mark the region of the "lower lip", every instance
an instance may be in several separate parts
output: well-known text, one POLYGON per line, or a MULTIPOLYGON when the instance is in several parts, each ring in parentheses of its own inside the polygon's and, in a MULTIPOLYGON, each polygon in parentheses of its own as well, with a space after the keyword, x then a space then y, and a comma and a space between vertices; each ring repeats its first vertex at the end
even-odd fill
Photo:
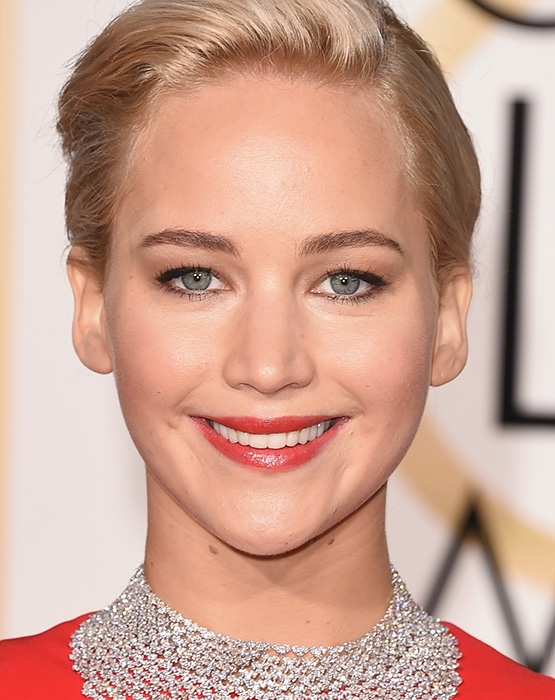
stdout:
POLYGON ((299 444, 293 447, 286 447, 279 449, 259 449, 237 443, 232 443, 212 429, 206 420, 196 417, 192 417, 192 421, 207 440, 221 453, 228 458, 241 464, 257 469, 274 472, 287 472, 298 468, 305 464, 317 455, 336 435, 347 419, 339 419, 325 432, 319 437, 303 445, 299 444))

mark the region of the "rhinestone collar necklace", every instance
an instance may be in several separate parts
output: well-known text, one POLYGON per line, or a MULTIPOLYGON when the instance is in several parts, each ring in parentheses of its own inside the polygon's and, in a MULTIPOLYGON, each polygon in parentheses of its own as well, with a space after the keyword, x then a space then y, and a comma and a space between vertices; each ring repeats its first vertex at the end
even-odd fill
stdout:
POLYGON ((393 596, 384 617, 372 630, 358 640, 331 647, 290 646, 238 640, 209 631, 168 608, 152 591, 140 567, 120 597, 110 606, 86 619, 73 635, 70 645, 73 667, 84 680, 83 695, 94 700, 162 700, 180 700, 203 697, 212 700, 305 700, 322 696, 326 700, 360 700, 371 698, 434 700, 449 700, 455 696, 461 680, 457 671, 460 655, 455 637, 448 630, 413 601, 398 573, 392 568, 393 596))

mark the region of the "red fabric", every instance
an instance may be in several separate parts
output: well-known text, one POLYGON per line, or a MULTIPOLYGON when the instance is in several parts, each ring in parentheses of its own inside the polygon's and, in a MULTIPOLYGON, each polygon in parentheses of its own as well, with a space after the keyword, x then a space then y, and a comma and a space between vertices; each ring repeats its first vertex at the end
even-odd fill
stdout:
POLYGON ((450 623, 445 623, 457 639, 462 656, 459 662, 459 673, 463 681, 456 696, 457 700, 555 700, 555 679, 534 673, 523 666, 512 661, 489 646, 464 632, 450 623))
POLYGON ((61 624, 47 631, 37 635, 4 641, 0 641, 0 699, 5 700, 84 700, 81 691, 83 683, 81 678, 72 668, 72 664, 69 658, 69 643, 71 635, 87 615, 61 624))
MULTIPOLYGON (((62 624, 38 635, 0 642, 0 699, 5 700, 82 700, 82 680, 72 667, 69 657, 69 640, 72 633, 86 616, 62 624)), ((462 655, 459 671, 463 681, 458 690, 456 700, 555 700, 555 680, 529 671, 456 627, 448 624, 449 628, 457 638, 462 655)))

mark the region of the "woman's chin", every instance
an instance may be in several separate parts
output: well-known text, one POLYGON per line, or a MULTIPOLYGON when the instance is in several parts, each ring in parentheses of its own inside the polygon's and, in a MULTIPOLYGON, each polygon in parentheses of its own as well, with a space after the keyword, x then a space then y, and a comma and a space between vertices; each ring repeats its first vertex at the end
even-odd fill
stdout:
POLYGON ((303 533, 290 534, 276 533, 271 533, 265 532, 246 535, 243 533, 235 533, 224 538, 220 538, 230 547, 241 553, 255 557, 277 557, 287 555, 302 548, 315 538, 314 537, 303 533))
POLYGON ((302 548, 303 544, 292 546, 286 543, 258 543, 252 544, 248 544, 244 546, 233 547, 238 551, 246 555, 259 558, 278 558, 282 556, 286 556, 296 550, 302 548))

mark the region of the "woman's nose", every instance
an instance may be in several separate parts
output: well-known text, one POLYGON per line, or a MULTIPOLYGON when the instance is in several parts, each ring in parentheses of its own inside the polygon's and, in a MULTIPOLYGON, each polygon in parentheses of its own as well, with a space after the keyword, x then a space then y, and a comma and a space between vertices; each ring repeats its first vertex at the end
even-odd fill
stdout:
POLYGON ((312 350, 308 347, 306 330, 301 311, 293 301, 286 303, 269 295, 265 299, 247 300, 240 312, 240 321, 235 325, 232 339, 225 353, 224 372, 224 379, 230 386, 251 388, 263 394, 274 394, 286 388, 298 388, 309 385, 313 380, 315 373, 312 350))

